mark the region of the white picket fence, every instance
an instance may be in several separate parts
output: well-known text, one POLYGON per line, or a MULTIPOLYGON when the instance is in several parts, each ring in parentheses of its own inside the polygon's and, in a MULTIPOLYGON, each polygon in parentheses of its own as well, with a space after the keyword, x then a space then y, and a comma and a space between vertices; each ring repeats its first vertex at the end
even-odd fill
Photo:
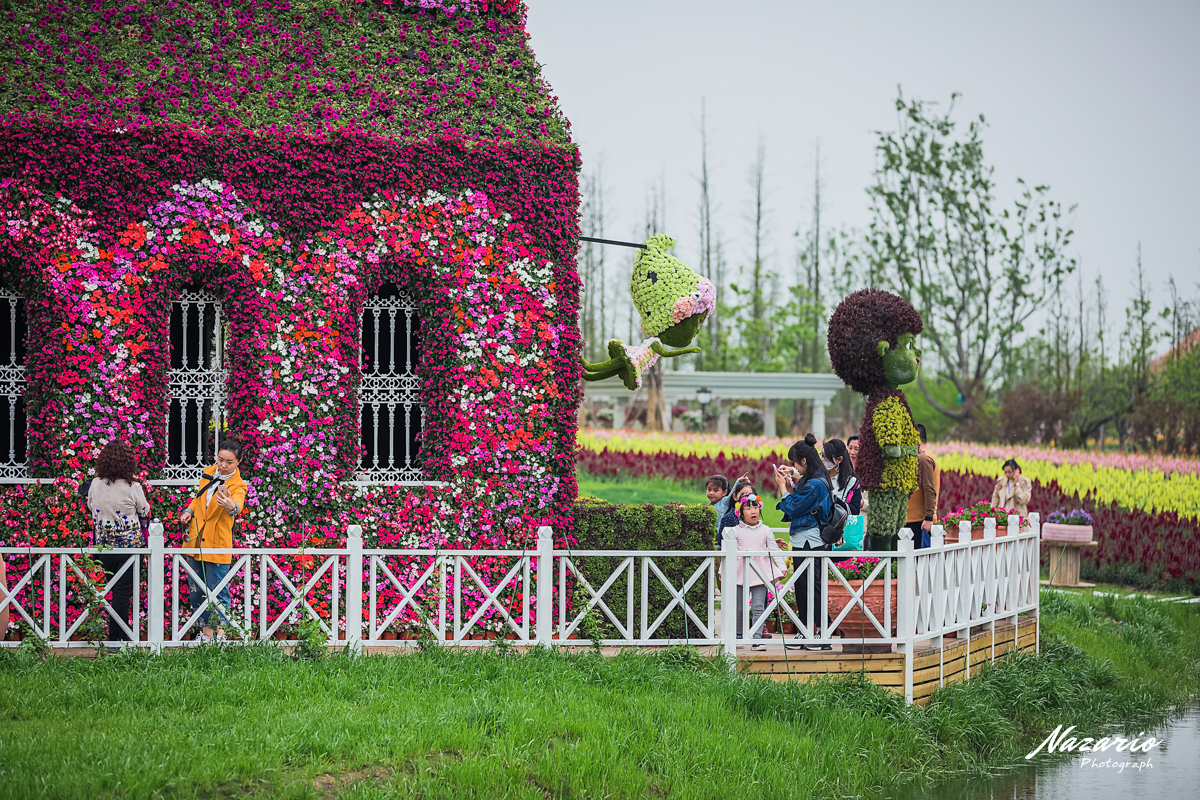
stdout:
MULTIPOLYGON (((912 655, 919 642, 940 646, 942 637, 1038 614, 1040 523, 1033 513, 1030 528, 1020 532, 1017 517, 1009 517, 1005 536, 998 534, 994 521, 987 521, 982 539, 973 541, 964 522, 957 543, 945 544, 942 526, 933 526, 931 548, 914 549, 911 531, 901 529, 898 552, 818 551, 790 552, 794 570, 782 576, 759 574, 776 592, 757 620, 746 614, 739 633, 734 599, 737 560, 770 553, 739 551, 730 537, 719 551, 576 550, 555 548, 550 527, 540 528, 534 550, 390 550, 364 548, 361 527, 350 526, 345 549, 236 548, 206 552, 231 554, 231 566, 222 584, 209 591, 203 605, 194 611, 181 595, 195 551, 165 547, 161 524, 153 524, 147 547, 106 551, 134 556, 109 582, 106 593, 126 569, 134 571, 133 625, 121 624, 133 642, 106 642, 110 645, 186 646, 204 608, 214 606, 222 586, 239 589, 243 601, 226 611, 242 641, 271 638, 296 613, 319 621, 331 645, 384 647, 413 645, 411 640, 383 638, 386 631, 409 610, 417 615, 417 624, 444 646, 480 646, 489 642, 471 637, 485 618, 516 645, 556 645, 579 633, 584 616, 594 610, 618 633, 602 644, 639 647, 676 644, 715 645, 730 659, 768 617, 784 615, 799 632, 786 642, 887 645, 906 655, 905 695, 912 701, 912 655), (843 586, 851 600, 830 617, 828 600, 802 617, 780 598, 810 592, 814 581, 821 583, 821 597, 829 599, 829 586, 843 586), (860 584, 849 583, 835 563, 854 556, 879 558, 871 575, 860 584), (599 557, 620 560, 603 580, 585 578, 580 562, 599 557), (863 609, 867 630, 845 630, 845 639, 835 635, 854 605, 863 609), (504 561, 499 580, 489 584, 476 565, 486 557, 504 561), (685 615, 683 637, 662 634, 664 623, 672 613, 685 615), (882 587, 882 616, 873 613, 863 598, 882 587), (687 562, 682 574, 670 579, 662 566, 665 559, 687 562), (415 566, 399 575, 388 565, 398 557, 413 556, 415 566), (302 581, 289 566, 298 556, 313 559, 302 581), (651 589, 662 586, 669 600, 652 602, 651 589), (614 597, 613 585, 624 576, 625 597, 614 597), (144 602, 139 588, 143 562, 147 577, 144 602), (718 603, 718 570, 728 602, 718 603), (896 580, 888 580, 895 562, 896 580)), ((54 647, 89 647, 93 643, 71 641, 87 615, 69 620, 68 577, 72 570, 83 579, 76 558, 95 549, 0 548, 9 567, 8 592, 0 590, 0 605, 54 647), (35 579, 40 580, 40 610, 15 596, 35 579), (28 567, 14 575, 12 556, 27 556, 28 567)), ((104 601, 102 611, 116 619, 112 606, 104 601)), ((745 607, 750 608, 748 587, 742 587, 745 607)), ((747 560, 745 571, 759 569, 747 560)))

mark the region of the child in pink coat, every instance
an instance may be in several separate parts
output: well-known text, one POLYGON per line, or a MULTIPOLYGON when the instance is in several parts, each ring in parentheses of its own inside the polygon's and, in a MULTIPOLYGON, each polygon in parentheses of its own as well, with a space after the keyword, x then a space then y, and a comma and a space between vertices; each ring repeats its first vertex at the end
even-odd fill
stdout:
MULTIPOLYGON (((776 551, 780 556, 754 556, 737 559, 736 573, 737 585, 737 638, 742 639, 744 607, 744 585, 749 587, 752 621, 761 616, 766 605, 767 585, 763 578, 772 583, 785 576, 785 566, 782 551, 770 530, 761 520, 762 500, 756 495, 751 494, 738 499, 735 510, 739 521, 736 527, 725 529, 724 536, 735 537, 738 551, 776 551), (748 559, 757 570, 745 563, 748 559)), ((753 632, 752 639, 761 640, 763 628, 761 623, 753 632)), ((765 649, 765 645, 757 642, 752 647, 756 650, 765 649)))

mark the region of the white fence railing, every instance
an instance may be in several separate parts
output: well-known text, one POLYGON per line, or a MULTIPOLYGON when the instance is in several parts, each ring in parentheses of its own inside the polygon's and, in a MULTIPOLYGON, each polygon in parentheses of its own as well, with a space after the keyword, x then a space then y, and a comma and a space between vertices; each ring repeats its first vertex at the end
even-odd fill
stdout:
MULTIPOLYGON (((1038 612, 1040 522, 1034 513, 1030 527, 1022 532, 1014 515, 1001 536, 990 519, 978 541, 964 522, 957 543, 945 544, 942 526, 934 525, 929 549, 914 549, 911 532, 903 528, 896 552, 792 551, 793 570, 783 575, 762 574, 749 558, 769 553, 738 550, 731 536, 720 551, 575 550, 555 548, 550 528, 540 528, 534 550, 365 549, 360 526, 350 526, 345 549, 237 548, 205 551, 231 555, 228 573, 195 610, 183 593, 189 574, 200 587, 205 581, 188 558, 197 551, 165 547, 161 524, 152 525, 148 548, 105 551, 130 556, 122 569, 133 571, 132 617, 120 625, 135 642, 156 648, 187 645, 204 609, 216 608, 222 588, 230 588, 234 602, 222 607, 234 640, 276 638, 298 618, 318 620, 330 644, 381 647, 413 644, 387 635, 404 619, 411 635, 453 646, 486 645, 481 626, 518 644, 554 644, 578 635, 585 616, 594 610, 612 637, 601 639, 604 645, 648 646, 674 644, 717 645, 727 657, 735 657, 739 638, 749 645, 753 631, 770 617, 788 619, 798 632, 784 643, 885 646, 905 655, 905 696, 912 701, 913 652, 922 641, 939 647, 946 635, 961 635, 1038 612), (739 631, 734 601, 738 560, 772 586, 773 596, 756 620, 745 614, 739 631), (836 564, 855 555, 880 559, 866 579, 850 582, 836 564), (816 583, 825 601, 801 614, 783 598, 811 594, 816 583), (848 602, 831 599, 829 588, 841 587, 848 602), (861 616, 857 630, 845 623, 855 608, 861 616), (718 572, 725 590, 718 610, 718 572)), ((8 567, 8 591, 0 591, 0 608, 55 647, 91 646, 71 639, 90 612, 117 618, 110 602, 93 603, 88 611, 72 605, 70 584, 83 577, 76 559, 93 548, 0 548, 8 567)), ((110 593, 121 575, 118 571, 103 589, 110 593)), ((748 587, 742 587, 744 608, 750 608, 748 587)))

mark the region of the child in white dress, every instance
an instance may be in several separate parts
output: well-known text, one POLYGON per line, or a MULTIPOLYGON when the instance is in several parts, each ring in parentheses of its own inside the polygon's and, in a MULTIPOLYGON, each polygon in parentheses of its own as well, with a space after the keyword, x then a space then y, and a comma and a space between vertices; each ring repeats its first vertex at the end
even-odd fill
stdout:
MULTIPOLYGON (((761 616, 766 604, 767 584, 764 580, 773 582, 784 577, 785 569, 783 552, 770 530, 761 520, 762 500, 756 495, 751 494, 738 499, 735 508, 739 522, 735 527, 727 527, 724 532, 725 537, 735 537, 738 551, 774 551, 780 556, 754 556, 747 558, 738 558, 736 570, 737 586, 736 596, 738 628, 737 638, 741 638, 746 624, 743 620, 745 609, 744 586, 749 586, 751 621, 761 616), (747 559, 756 567, 757 571, 747 563, 747 559)), ((752 639, 762 640, 763 625, 761 624, 752 632, 752 639)), ((756 650, 765 649, 765 645, 757 642, 752 647, 756 650)))

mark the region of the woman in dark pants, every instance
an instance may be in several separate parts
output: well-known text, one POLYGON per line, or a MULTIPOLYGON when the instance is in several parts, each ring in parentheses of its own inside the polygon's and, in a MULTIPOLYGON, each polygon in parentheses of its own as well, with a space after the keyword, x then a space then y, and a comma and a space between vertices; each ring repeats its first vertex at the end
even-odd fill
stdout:
MULTIPOLYGON (((805 441, 795 443, 787 454, 793 468, 792 475, 777 469, 774 477, 782 500, 777 507, 790 521, 790 536, 795 569, 801 569, 804 551, 828 551, 832 546, 824 543, 820 536, 820 527, 828 522, 832 508, 830 487, 824 472, 823 461, 813 445, 815 438, 810 433, 805 441)), ((819 635, 823 605, 821 586, 822 563, 819 559, 813 561, 811 596, 807 591, 808 575, 801 577, 794 585, 799 620, 807 625, 809 609, 812 608, 812 624, 814 636, 819 635)), ((812 650, 831 650, 828 644, 810 644, 785 646, 793 648, 801 647, 812 650)))
MULTIPOLYGON (((78 490, 86 498, 93 522, 93 547, 138 548, 144 546, 142 521, 150 518, 150 509, 141 485, 134 480, 137 464, 132 448, 124 442, 112 441, 104 447, 96 461, 97 477, 82 484, 78 490)), ((128 625, 133 588, 133 569, 132 564, 113 586, 111 604, 118 617, 128 625)), ((102 552, 97 556, 105 572, 106 582, 130 560, 138 556, 102 552)), ((117 620, 108 616, 108 641, 128 641, 130 637, 117 620)))

